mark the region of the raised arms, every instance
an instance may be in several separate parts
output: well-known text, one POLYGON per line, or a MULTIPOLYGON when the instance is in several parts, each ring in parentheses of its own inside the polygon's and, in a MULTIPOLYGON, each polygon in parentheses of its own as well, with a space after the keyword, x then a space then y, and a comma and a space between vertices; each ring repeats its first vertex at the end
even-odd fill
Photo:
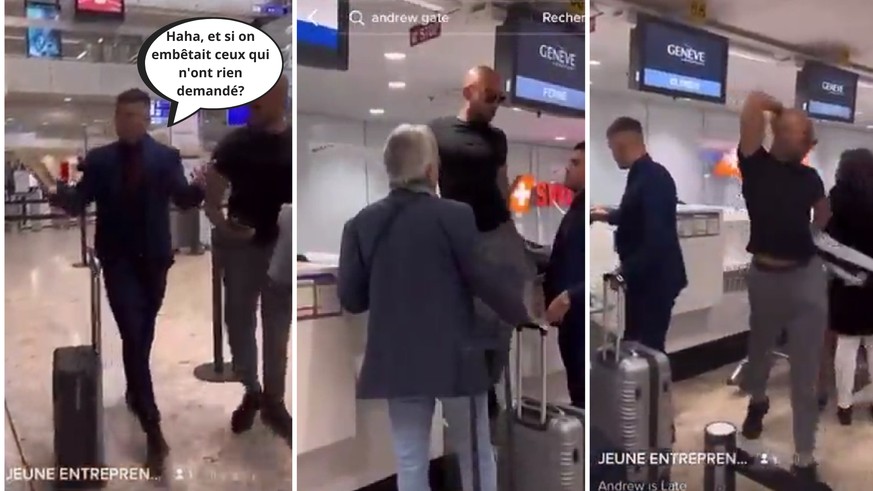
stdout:
POLYGON ((753 92, 746 98, 740 117, 740 138, 739 147, 740 157, 746 157, 750 156, 760 149, 764 142, 767 121, 764 113, 769 112, 777 116, 784 110, 782 104, 770 96, 762 92, 753 92))

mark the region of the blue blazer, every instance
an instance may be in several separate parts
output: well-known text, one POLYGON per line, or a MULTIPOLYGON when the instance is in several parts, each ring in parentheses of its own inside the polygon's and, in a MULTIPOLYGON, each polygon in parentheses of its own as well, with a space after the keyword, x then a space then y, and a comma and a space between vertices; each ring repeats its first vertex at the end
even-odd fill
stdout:
POLYGON ((686 272, 677 230, 677 210, 678 200, 675 182, 667 169, 646 155, 633 164, 628 174, 625 191, 619 208, 610 214, 609 223, 617 226, 615 234, 615 246, 620 259, 622 273, 627 283, 628 291, 661 293, 674 299, 687 285, 686 272))
POLYGON ((347 222, 343 231, 338 274, 338 296, 344 310, 355 314, 369 311, 366 348, 358 388, 358 397, 364 399, 383 399, 405 397, 455 397, 484 393, 491 385, 484 350, 500 334, 481 327, 474 315, 474 298, 478 297, 511 326, 530 321, 520 292, 513 291, 488 262, 481 260, 477 246, 478 234, 472 209, 466 204, 411 190, 395 189, 387 197, 368 206, 347 222))
POLYGON ((205 196, 200 187, 188 183, 184 173, 179 150, 162 144, 147 135, 142 144, 142 163, 145 213, 138 220, 146 228, 131 234, 133 219, 123 184, 123 163, 119 142, 96 148, 86 155, 82 179, 73 187, 59 183, 57 195, 49 201, 71 214, 79 214, 92 202, 96 202, 97 214, 94 246, 97 256, 105 262, 122 257, 141 257, 158 261, 170 260, 173 256, 169 215, 170 200, 182 209, 198 206, 205 196), (133 241, 133 236, 143 238, 133 241))

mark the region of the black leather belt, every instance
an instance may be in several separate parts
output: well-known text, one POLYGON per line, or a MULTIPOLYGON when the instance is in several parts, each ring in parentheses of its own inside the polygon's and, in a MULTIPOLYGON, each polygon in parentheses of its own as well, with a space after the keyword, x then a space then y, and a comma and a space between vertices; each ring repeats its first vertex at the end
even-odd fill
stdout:
POLYGON ((811 258, 795 262, 784 264, 780 264, 778 265, 762 261, 756 258, 752 258, 752 263, 757 270, 768 272, 789 272, 804 268, 811 262, 811 258))

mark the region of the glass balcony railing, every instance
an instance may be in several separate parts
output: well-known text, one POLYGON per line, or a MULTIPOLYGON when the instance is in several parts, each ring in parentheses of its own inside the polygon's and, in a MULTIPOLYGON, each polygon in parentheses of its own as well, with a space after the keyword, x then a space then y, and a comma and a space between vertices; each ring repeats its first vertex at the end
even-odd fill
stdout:
MULTIPOLYGON (((67 61, 77 61, 89 63, 99 63, 130 64, 135 63, 138 52, 144 41, 144 37, 128 35, 109 35, 83 32, 57 30, 61 46, 59 59, 67 61)), ((27 28, 7 26, 5 30, 5 52, 7 57, 26 58, 29 54, 27 28)))

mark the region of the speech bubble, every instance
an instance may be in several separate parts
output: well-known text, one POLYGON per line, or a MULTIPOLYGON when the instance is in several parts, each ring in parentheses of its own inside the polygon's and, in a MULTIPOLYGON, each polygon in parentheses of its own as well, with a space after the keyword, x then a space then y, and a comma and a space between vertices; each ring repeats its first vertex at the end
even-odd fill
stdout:
POLYGON ((262 96, 276 84, 282 74, 284 62, 280 47, 269 35, 254 27, 238 20, 216 17, 187 19, 167 25, 150 36, 141 47, 137 62, 140 77, 152 91, 171 103, 168 126, 178 124, 202 109, 227 109, 247 104, 262 96))

